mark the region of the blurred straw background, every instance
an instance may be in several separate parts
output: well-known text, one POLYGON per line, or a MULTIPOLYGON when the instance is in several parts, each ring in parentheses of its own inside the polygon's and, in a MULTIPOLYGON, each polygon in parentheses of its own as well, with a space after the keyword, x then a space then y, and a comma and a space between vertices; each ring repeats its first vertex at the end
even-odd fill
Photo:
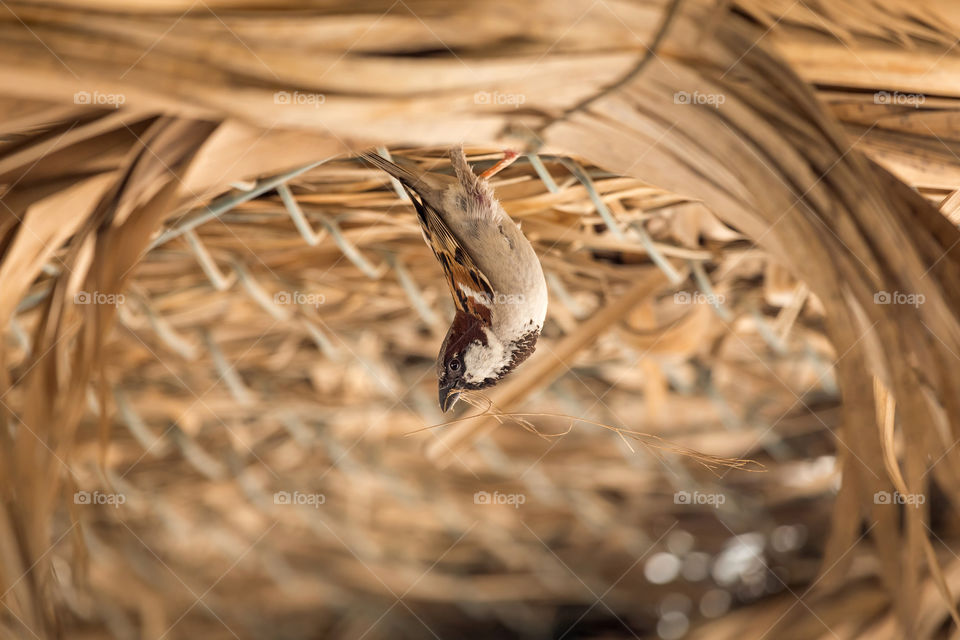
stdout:
POLYGON ((540 2, 149 0, 131 6, 109 0, 0 3, 0 361, 0 636, 14 638, 664 638, 958 638, 960 455, 960 233, 960 6, 945 0, 544 1, 540 2), (442 173, 448 146, 463 142, 477 170, 491 166, 510 147, 527 154, 494 179, 495 191, 539 251, 553 298, 536 355, 487 396, 500 412, 522 412, 528 421, 485 415, 447 426, 436 405, 434 358, 453 309, 439 267, 423 243, 410 204, 386 177, 355 159, 373 146, 442 173), (709 456, 757 461, 743 468, 705 465, 687 449, 709 456))

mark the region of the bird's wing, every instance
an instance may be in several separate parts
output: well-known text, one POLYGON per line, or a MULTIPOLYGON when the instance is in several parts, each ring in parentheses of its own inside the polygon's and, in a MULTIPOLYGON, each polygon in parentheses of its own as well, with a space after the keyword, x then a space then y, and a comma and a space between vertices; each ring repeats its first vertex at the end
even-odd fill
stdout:
POLYGON ((457 309, 467 312, 489 324, 491 317, 491 308, 494 302, 494 291, 488 280, 466 249, 451 231, 440 215, 411 189, 406 188, 416 208, 423 232, 429 245, 443 268, 457 309))
POLYGON ((493 288, 466 249, 451 231, 436 208, 442 200, 441 191, 448 183, 453 182, 452 178, 424 172, 416 173, 372 152, 360 154, 366 161, 398 179, 405 188, 416 208, 425 238, 444 270, 457 309, 471 314, 489 324, 494 297, 493 288))

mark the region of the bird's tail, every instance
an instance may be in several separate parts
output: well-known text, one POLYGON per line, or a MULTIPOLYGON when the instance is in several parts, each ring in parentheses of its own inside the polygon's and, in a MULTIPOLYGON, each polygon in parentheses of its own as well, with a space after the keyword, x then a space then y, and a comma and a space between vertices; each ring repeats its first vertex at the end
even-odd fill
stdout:
POLYGON ((423 183, 423 179, 412 171, 393 162, 383 157, 375 152, 364 152, 359 155, 370 164, 384 171, 397 179, 407 187, 414 188, 423 183))
POLYGON ((474 191, 479 183, 479 179, 473 171, 468 162, 462 145, 458 145, 450 150, 449 155, 454 172, 461 183, 467 190, 474 191))
POLYGON ((409 168, 388 160, 374 152, 365 152, 360 155, 364 160, 373 166, 382 170, 398 180, 404 186, 408 193, 415 194, 422 200, 436 210, 441 210, 443 206, 443 200, 442 193, 455 179, 448 176, 423 171, 415 166, 409 168))

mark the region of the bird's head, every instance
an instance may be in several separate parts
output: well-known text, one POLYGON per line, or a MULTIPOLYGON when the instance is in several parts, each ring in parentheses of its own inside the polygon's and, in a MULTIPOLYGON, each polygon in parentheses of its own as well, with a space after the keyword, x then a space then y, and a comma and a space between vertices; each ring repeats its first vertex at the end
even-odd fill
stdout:
POLYGON ((438 371, 439 401, 441 410, 445 412, 453 407, 462 390, 477 390, 493 386, 533 352, 539 332, 534 330, 517 339, 504 342, 478 317, 463 311, 458 311, 442 345, 437 363, 438 371))

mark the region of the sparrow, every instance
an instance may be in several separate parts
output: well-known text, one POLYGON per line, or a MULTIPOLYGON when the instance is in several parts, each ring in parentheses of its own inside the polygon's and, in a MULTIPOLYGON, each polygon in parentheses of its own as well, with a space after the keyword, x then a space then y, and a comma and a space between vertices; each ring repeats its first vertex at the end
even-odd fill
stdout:
POLYGON ((468 163, 462 146, 449 152, 454 176, 426 172, 396 164, 375 153, 361 154, 366 161, 397 179, 405 189, 414 205, 425 241, 442 267, 455 305, 455 315, 441 346, 437 362, 439 408, 445 412, 454 406, 462 390, 476 390, 494 386, 532 354, 544 323, 548 301, 547 288, 540 262, 532 246, 495 197, 487 178, 491 171, 477 177, 468 163))

